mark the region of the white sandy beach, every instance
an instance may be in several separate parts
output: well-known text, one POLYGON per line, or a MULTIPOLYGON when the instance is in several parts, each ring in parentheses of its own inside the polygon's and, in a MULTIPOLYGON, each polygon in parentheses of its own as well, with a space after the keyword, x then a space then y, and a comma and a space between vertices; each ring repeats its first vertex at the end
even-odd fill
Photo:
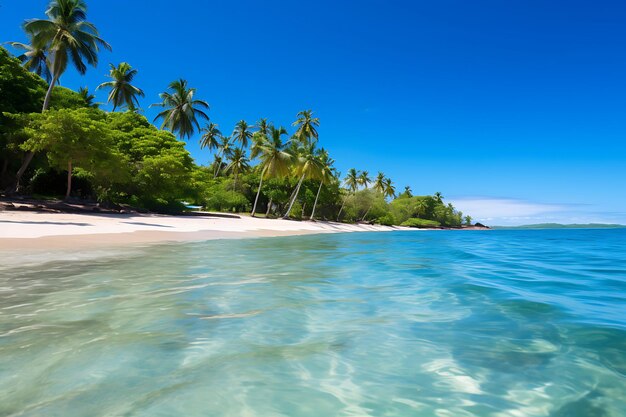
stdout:
POLYGON ((10 249, 20 247, 45 248, 52 247, 62 247, 67 248, 89 246, 114 245, 129 243, 139 243, 204 240, 226 238, 261 237, 326 233, 404 230, 408 228, 360 224, 356 225, 330 222, 291 221, 287 220, 255 218, 244 216, 237 218, 229 218, 202 216, 170 216, 149 214, 84 214, 19 211, 2 211, 0 215, 0 249, 10 249))

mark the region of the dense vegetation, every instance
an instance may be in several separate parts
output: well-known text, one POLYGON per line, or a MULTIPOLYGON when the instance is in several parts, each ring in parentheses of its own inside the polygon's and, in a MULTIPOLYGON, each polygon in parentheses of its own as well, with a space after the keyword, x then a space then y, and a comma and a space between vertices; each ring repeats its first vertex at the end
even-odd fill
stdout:
POLYGON ((91 65, 96 65, 99 47, 109 48, 92 24, 86 21, 86 6, 83 0, 58 0, 51 2, 46 19, 26 21, 24 28, 32 43, 11 45, 26 52, 15 58, 0 47, 0 142, 1 162, 0 185, 8 191, 69 198, 95 199, 106 204, 125 204, 157 211, 178 211, 184 208, 183 201, 204 206, 210 210, 260 213, 276 217, 329 219, 349 222, 370 221, 391 225, 400 224, 417 227, 456 226, 471 222, 437 193, 433 196, 413 196, 408 187, 398 197, 392 181, 381 172, 374 179, 365 171, 350 170, 342 181, 328 152, 319 146, 319 119, 309 110, 299 112, 291 133, 263 118, 252 125, 243 120, 238 122, 231 134, 225 134, 209 119, 208 106, 183 79, 172 82, 160 96, 159 130, 141 114, 139 98, 145 95, 133 82, 137 71, 126 62, 110 66, 110 79, 97 88, 109 90, 108 102, 113 105, 113 112, 101 111, 87 88, 76 92, 55 85, 70 63, 82 74, 91 65), (181 140, 191 138, 197 132, 201 132, 201 147, 214 155, 210 166, 197 166, 181 140))

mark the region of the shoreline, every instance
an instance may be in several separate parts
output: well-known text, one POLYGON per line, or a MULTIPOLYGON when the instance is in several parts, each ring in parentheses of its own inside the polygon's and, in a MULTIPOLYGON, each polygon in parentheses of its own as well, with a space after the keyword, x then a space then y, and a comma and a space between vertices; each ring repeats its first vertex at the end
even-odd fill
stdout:
POLYGON ((239 217, 195 216, 179 216, 148 214, 135 214, 55 213, 35 211, 1 211, 0 216, 0 250, 97 248, 121 246, 132 244, 153 244, 173 242, 188 242, 221 239, 288 236, 331 233, 378 232, 413 230, 425 230, 405 227, 359 224, 350 224, 318 221, 314 222, 276 219, 255 218, 244 216, 239 217))

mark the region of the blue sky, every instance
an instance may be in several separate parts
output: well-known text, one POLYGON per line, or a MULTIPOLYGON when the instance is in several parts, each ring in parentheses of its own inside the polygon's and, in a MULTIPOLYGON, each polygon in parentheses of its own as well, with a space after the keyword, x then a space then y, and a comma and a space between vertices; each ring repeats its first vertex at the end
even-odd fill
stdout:
MULTIPOLYGON (((313 109, 321 120, 320 144, 330 151, 342 173, 353 167, 375 174, 380 169, 393 179, 399 190, 409 184, 416 194, 440 192, 461 209, 490 224, 517 224, 549 221, 572 222, 626 222, 626 5, 623 1, 531 0, 507 1, 332 1, 298 2, 288 1, 90 0, 88 15, 114 49, 101 55, 100 65, 82 77, 70 69, 61 82, 70 89, 85 85, 92 89, 103 81, 109 63, 128 62, 140 71, 135 83, 147 93, 142 105, 150 119, 156 111, 148 108, 172 80, 184 77, 211 106, 210 117, 225 131, 230 131, 237 120, 257 121, 261 116, 288 127, 300 109, 313 109)), ((25 39, 20 27, 25 18, 43 17, 47 0, 0 0, 0 42, 25 39)), ((207 162, 209 155, 199 149, 196 137, 186 145, 198 162, 207 162)), ((106 101, 106 92, 98 92, 98 101, 106 101)))

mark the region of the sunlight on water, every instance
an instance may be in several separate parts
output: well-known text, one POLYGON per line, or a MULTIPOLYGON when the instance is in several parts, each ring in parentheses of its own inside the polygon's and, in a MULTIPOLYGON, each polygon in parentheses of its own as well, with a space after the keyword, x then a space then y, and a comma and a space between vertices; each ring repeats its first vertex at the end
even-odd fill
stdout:
POLYGON ((626 415, 626 230, 569 230, 561 231, 425 232, 348 234, 204 242, 82 253, 3 254, 0 276, 0 416, 231 416, 363 416, 622 417, 626 415))

